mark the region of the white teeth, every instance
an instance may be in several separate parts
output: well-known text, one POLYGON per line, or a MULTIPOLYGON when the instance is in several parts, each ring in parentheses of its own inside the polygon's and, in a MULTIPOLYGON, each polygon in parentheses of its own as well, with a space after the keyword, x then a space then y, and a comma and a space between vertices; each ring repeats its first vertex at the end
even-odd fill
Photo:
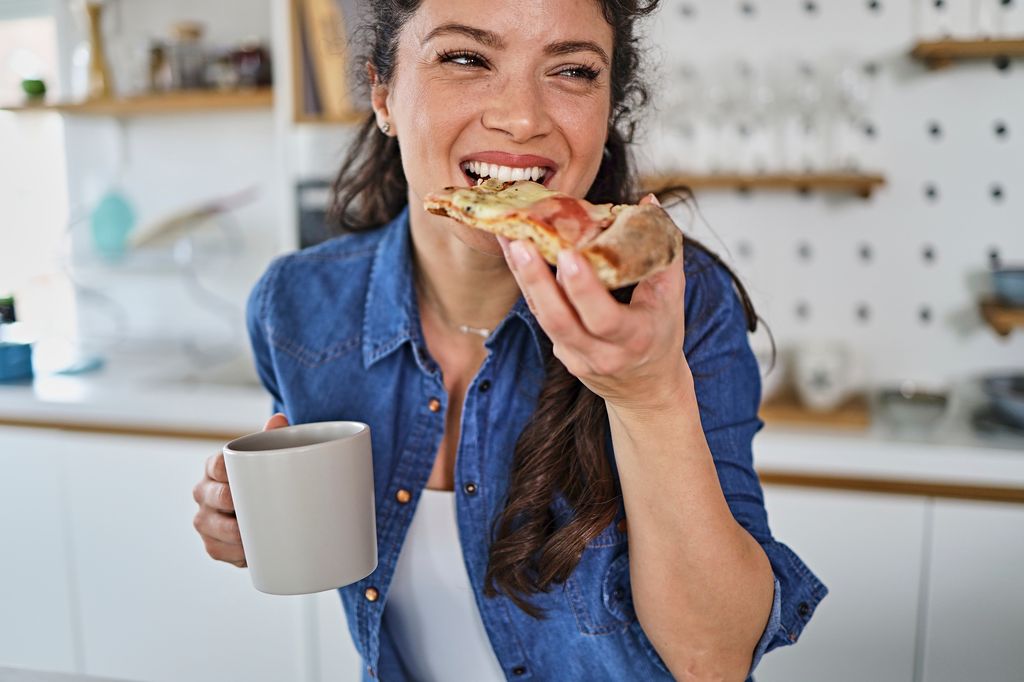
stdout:
POLYGON ((544 167, 510 167, 476 161, 468 161, 463 164, 463 168, 467 171, 480 178, 494 178, 501 182, 524 180, 530 180, 536 182, 542 182, 547 172, 544 167))

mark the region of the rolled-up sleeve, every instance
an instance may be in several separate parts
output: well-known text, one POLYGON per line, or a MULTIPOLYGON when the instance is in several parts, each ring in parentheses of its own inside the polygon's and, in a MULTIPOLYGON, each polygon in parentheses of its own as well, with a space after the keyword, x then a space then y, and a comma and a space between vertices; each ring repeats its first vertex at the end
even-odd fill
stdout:
POLYGON ((818 604, 829 591, 789 547, 773 538, 768 525, 761 484, 753 466, 752 444, 754 436, 764 425, 758 416, 761 388, 759 368, 748 341, 744 308, 727 272, 701 251, 687 263, 685 354, 693 375, 702 424, 726 501, 735 518, 759 543, 769 559, 774 575, 774 598, 769 620, 753 655, 750 671, 754 670, 763 655, 774 648, 796 642, 818 604))

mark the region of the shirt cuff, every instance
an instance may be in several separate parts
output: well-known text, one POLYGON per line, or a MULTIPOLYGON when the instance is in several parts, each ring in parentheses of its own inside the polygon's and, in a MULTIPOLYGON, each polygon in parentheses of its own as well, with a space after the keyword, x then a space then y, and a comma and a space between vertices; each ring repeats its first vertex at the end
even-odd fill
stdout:
POLYGON ((760 640, 755 648, 750 669, 748 673, 748 679, 757 666, 760 660, 766 651, 775 634, 781 625, 781 599, 780 582, 773 572, 774 584, 774 594, 772 607, 767 625, 760 640))

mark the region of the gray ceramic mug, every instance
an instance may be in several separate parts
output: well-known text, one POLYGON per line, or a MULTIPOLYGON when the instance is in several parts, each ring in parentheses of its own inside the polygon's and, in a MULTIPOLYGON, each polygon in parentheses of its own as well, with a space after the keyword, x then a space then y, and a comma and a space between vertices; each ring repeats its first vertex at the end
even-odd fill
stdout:
POLYGON ((377 566, 375 508, 370 427, 362 422, 338 421, 301 424, 250 434, 232 441, 223 447, 225 463, 246 560, 255 589, 270 594, 287 595, 315 593, 348 585, 369 575, 377 566))

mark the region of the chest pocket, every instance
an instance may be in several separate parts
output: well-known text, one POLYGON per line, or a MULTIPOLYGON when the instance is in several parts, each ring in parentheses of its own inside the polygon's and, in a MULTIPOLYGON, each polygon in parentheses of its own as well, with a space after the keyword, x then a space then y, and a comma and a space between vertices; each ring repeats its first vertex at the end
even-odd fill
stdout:
POLYGON ((613 523, 588 544, 575 570, 565 583, 565 593, 581 633, 593 635, 598 635, 624 631, 636 618, 632 599, 629 569, 628 545, 625 534, 613 523))

